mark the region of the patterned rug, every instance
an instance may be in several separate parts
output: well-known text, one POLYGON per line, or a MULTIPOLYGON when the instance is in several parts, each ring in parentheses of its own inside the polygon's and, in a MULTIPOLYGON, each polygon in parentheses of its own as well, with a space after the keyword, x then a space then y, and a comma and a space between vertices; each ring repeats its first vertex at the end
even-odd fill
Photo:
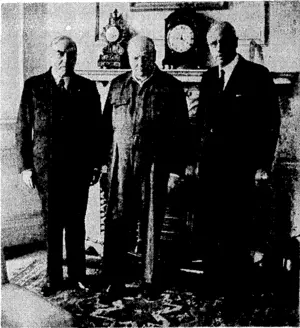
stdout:
MULTIPOLYGON (((101 292, 96 287, 100 272, 100 258, 88 257, 87 281, 90 287, 89 291, 81 292, 74 290, 67 290, 60 292, 56 295, 48 298, 52 302, 69 311, 76 319, 80 328, 91 327, 188 327, 211 326, 299 326, 297 307, 282 299, 277 298, 271 293, 252 297, 251 302, 242 307, 237 305, 243 301, 237 300, 230 307, 224 298, 207 300, 201 299, 201 295, 190 288, 192 279, 187 276, 181 278, 190 280, 189 288, 185 286, 170 286, 154 301, 143 297, 138 293, 134 293, 109 305, 100 303, 101 292)), ((11 277, 10 281, 40 294, 46 271, 46 253, 42 252, 23 267, 18 268, 11 277)))

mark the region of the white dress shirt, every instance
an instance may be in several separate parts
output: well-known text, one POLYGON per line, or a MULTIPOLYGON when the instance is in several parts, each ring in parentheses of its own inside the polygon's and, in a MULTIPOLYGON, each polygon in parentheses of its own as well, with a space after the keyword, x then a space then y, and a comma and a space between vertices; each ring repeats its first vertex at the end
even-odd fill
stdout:
POLYGON ((142 80, 137 78, 132 71, 132 76, 133 80, 137 82, 140 86, 141 87, 143 86, 145 82, 149 80, 152 76, 154 74, 152 74, 148 77, 146 77, 146 78, 142 80))
POLYGON ((225 71, 224 72, 224 89, 227 84, 230 77, 233 71, 237 64, 239 59, 239 55, 237 54, 233 60, 230 63, 225 66, 221 67, 219 65, 219 77, 221 77, 221 70, 225 71))
POLYGON ((51 72, 54 79, 57 85, 59 85, 60 80, 63 79, 64 81, 64 88, 67 89, 68 89, 69 81, 70 83, 70 77, 68 76, 63 76, 63 77, 56 75, 54 71, 51 68, 51 72))

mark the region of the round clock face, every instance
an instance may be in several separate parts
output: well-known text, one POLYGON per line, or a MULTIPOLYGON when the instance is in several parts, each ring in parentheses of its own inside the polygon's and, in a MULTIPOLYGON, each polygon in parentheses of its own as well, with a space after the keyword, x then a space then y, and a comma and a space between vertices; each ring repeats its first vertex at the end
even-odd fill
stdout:
POLYGON ((169 31, 167 35, 167 41, 169 48, 177 52, 182 53, 187 51, 191 48, 194 43, 194 33, 192 29, 188 25, 180 24, 169 30, 169 31))
POLYGON ((120 33, 117 27, 113 26, 112 26, 108 28, 105 33, 106 38, 108 42, 113 42, 117 41, 120 35, 120 33))

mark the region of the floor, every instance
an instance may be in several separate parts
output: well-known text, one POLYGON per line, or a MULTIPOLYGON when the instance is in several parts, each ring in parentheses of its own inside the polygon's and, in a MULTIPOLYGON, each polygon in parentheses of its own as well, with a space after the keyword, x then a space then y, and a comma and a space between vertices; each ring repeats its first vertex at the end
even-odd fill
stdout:
MULTIPOLYGON (((291 298, 295 293, 297 286, 293 281, 293 277, 287 271, 277 276, 267 271, 263 281, 279 284, 280 288, 272 289, 263 289, 251 297, 251 302, 240 308, 244 301, 240 299, 234 299, 234 303, 229 303, 222 297, 207 300, 203 298, 201 287, 201 273, 187 270, 181 272, 179 284, 170 286, 163 292, 155 302, 150 301, 138 295, 125 297, 111 306, 103 305, 99 300, 102 292, 91 289, 87 294, 77 294, 73 291, 64 292, 50 299, 52 301, 68 310, 81 320, 79 327, 85 328, 90 327, 108 327, 116 325, 126 327, 152 326, 150 327, 203 326, 299 326, 298 302, 291 298), (195 286, 199 286, 196 292, 195 286)), ((20 284, 39 293, 39 287, 36 282, 28 283, 21 273, 36 263, 44 262, 41 270, 45 271, 46 255, 46 250, 36 249, 13 257, 11 253, 6 262, 9 280, 15 277, 21 277, 20 284)), ((90 277, 97 278, 100 257, 93 253, 91 244, 87 258, 87 273, 90 277)), ((256 259, 261 261, 261 256, 256 259)), ((249 283, 245 280, 245 285, 249 283)))

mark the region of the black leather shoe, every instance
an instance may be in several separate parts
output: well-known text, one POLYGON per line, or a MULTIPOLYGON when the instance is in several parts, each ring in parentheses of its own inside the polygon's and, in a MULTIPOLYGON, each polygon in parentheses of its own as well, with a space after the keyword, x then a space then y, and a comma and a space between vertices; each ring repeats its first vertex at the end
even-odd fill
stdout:
POLYGON ((158 285, 156 285, 149 283, 144 283, 142 286, 142 293, 143 297, 144 297, 150 300, 155 300, 159 298, 161 290, 158 285))
POLYGON ((57 294, 57 292, 63 289, 62 287, 62 283, 60 282, 61 283, 55 282, 57 283, 51 283, 48 281, 42 286, 41 291, 41 292, 44 297, 48 297, 57 294))

